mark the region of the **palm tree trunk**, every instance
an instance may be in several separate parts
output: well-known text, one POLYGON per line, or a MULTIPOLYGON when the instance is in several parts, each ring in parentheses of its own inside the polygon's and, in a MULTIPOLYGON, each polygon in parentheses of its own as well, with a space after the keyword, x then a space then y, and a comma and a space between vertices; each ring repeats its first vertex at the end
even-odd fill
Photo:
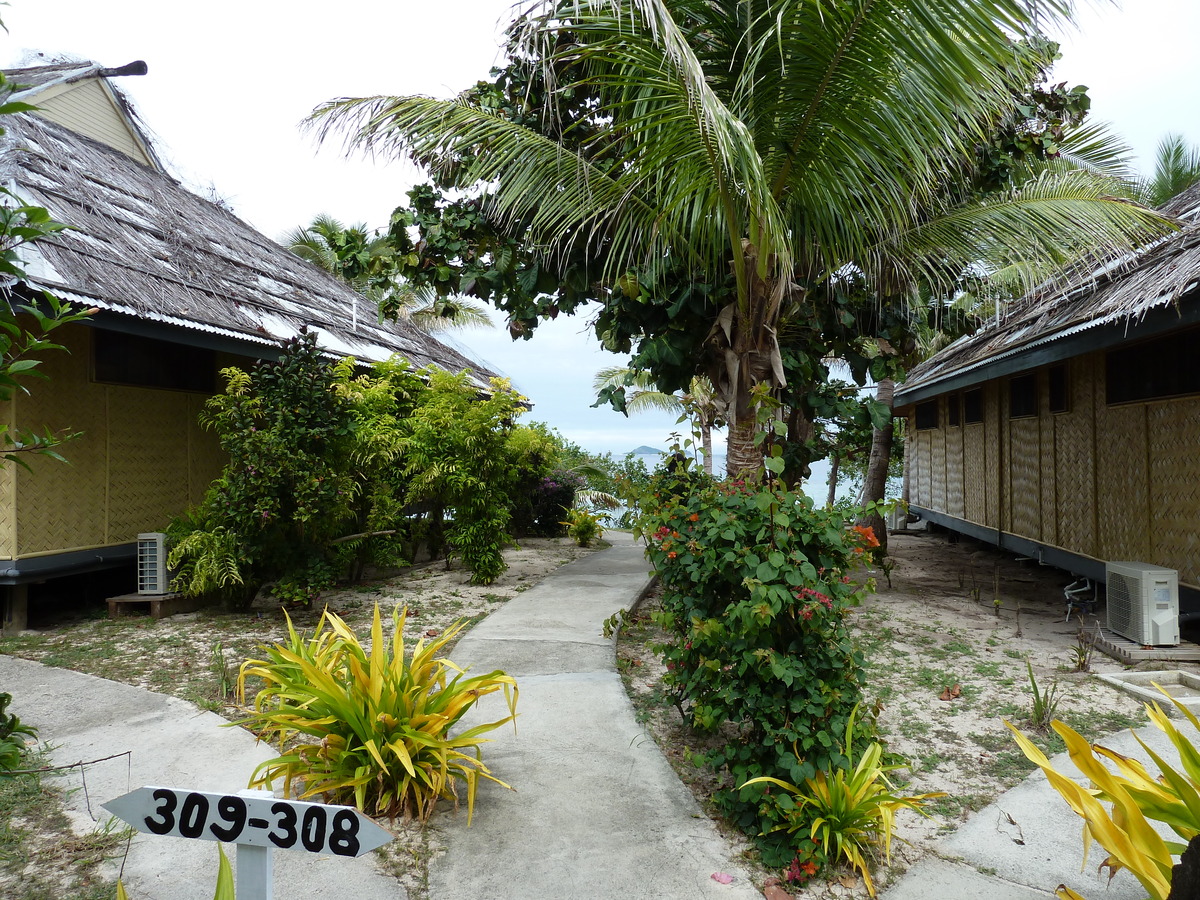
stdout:
MULTIPOLYGON (((889 417, 886 427, 874 429, 870 455, 865 478, 862 497, 864 504, 882 500, 885 492, 894 431, 893 420, 889 417)), ((860 518, 858 524, 872 527, 880 543, 879 555, 886 555, 887 551, 886 525, 882 517, 877 513, 860 518)), ((885 379, 878 382, 876 399, 891 412, 895 385, 891 379, 885 379)))
POLYGON ((730 423, 728 432, 727 447, 726 474, 731 478, 742 478, 755 477, 762 469, 763 458, 761 448, 755 444, 754 438, 758 428, 754 412, 750 410, 748 414, 738 416, 736 420, 730 423))
POLYGON ((712 436, 712 426, 706 417, 702 414, 698 420, 701 433, 703 456, 703 466, 705 474, 709 476, 713 475, 713 470, 712 453, 713 449, 712 436))

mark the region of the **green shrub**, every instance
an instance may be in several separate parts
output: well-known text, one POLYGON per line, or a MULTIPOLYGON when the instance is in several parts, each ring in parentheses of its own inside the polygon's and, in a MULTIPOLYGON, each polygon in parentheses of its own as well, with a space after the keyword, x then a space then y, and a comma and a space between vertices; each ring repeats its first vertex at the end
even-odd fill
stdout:
POLYGON ((567 512, 567 519, 565 523, 569 537, 573 539, 579 547, 588 547, 595 540, 602 536, 603 531, 599 523, 599 516, 584 510, 572 509, 567 512))
POLYGON ((401 462, 403 473, 409 480, 407 503, 428 503, 440 510, 452 510, 454 516, 443 531, 451 556, 459 556, 472 572, 472 583, 489 584, 506 569, 501 551, 509 539, 507 528, 511 515, 510 495, 517 473, 507 445, 513 419, 522 411, 524 400, 504 379, 492 379, 490 393, 482 398, 465 373, 453 374, 429 369, 429 390, 404 423, 401 462))
POLYGON ((175 520, 167 531, 174 541, 169 564, 178 571, 173 587, 189 594, 218 593, 234 608, 246 608, 261 584, 290 576, 293 595, 308 597, 327 584, 321 564, 329 562, 332 543, 351 517, 351 503, 359 485, 349 468, 351 424, 349 403, 334 390, 335 381, 347 378, 350 363, 333 364, 324 359, 312 332, 304 332, 285 343, 279 361, 263 360, 249 373, 230 367, 222 372, 228 383, 225 392, 210 399, 201 421, 215 430, 230 460, 220 476, 212 483, 200 508, 175 520), (321 572, 321 584, 299 584, 305 572, 321 572))
MULTIPOLYGON (((856 649, 845 623, 846 610, 858 603, 862 589, 851 582, 849 571, 868 554, 873 534, 847 529, 841 516, 814 507, 810 498, 772 486, 759 487, 740 481, 714 483, 681 465, 662 470, 644 499, 639 528, 664 589, 658 622, 672 637, 662 648, 668 672, 665 679, 693 727, 727 736, 704 760, 729 778, 714 800, 749 835, 769 834, 786 821, 785 812, 760 784, 737 788, 756 778, 769 775, 796 785, 849 764, 839 745, 861 696, 862 654, 856 649)), ((759 840, 768 865, 785 865, 793 856, 786 839, 776 834, 759 840)))
POLYGON ((288 642, 264 648, 266 658, 244 662, 238 677, 239 700, 244 706, 248 679, 261 679, 264 685, 255 696, 252 713, 240 722, 280 748, 280 755, 261 764, 254 772, 249 786, 271 789, 275 780, 282 780, 285 796, 323 797, 326 802, 352 804, 372 816, 428 818, 440 798, 457 800, 457 782, 466 785, 469 824, 479 777, 498 782, 481 760, 482 735, 516 718, 516 680, 500 671, 472 677, 439 655, 459 635, 465 623, 459 620, 428 644, 420 639, 406 659, 403 629, 407 610, 394 613, 391 637, 385 635, 376 604, 368 650, 337 615, 325 611, 310 639, 301 638, 290 622, 288 642), (504 689, 509 716, 450 735, 451 730, 480 697, 504 689))
POLYGON ((26 738, 36 738, 37 731, 34 727, 22 724, 18 716, 5 712, 12 699, 11 693, 0 693, 0 773, 11 771, 19 767, 26 751, 26 738))

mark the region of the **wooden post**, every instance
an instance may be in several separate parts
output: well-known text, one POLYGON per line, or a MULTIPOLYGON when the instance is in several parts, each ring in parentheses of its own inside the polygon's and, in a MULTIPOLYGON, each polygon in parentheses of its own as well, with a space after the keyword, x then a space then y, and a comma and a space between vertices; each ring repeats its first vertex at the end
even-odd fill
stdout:
POLYGON ((13 635, 28 628, 28 584, 18 584, 5 586, 3 597, 3 616, 0 620, 0 633, 7 635, 13 635))

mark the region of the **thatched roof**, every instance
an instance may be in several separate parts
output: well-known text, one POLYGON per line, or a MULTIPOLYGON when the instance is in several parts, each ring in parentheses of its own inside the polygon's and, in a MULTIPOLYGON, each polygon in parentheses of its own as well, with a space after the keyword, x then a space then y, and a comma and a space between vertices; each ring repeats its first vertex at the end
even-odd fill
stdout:
POLYGON ((1200 284, 1200 186, 1195 186, 1173 199, 1160 210, 1180 221, 1182 229, 1131 254, 1099 264, 1086 265, 1035 290, 1003 310, 999 323, 992 321, 976 333, 959 340, 912 369, 896 397, 896 406, 1045 363, 1056 355, 1065 358, 1084 348, 1091 349, 1117 344, 1151 317, 1161 318, 1184 314, 1183 306, 1195 306, 1200 284), (1087 334, 1087 340, 1073 340, 1087 334))
MULTIPOLYGON (((470 369, 482 384, 492 373, 404 321, 379 324, 374 308, 341 282, 279 246, 221 206, 192 194, 159 168, 143 165, 115 149, 31 113, 7 116, 3 123, 7 133, 0 141, 0 177, 25 201, 41 206, 72 228, 36 243, 27 255, 28 284, 101 311, 96 323, 119 328, 122 322, 156 323, 175 332, 177 341, 237 347, 249 355, 271 355, 280 340, 296 335, 303 326, 317 333, 320 345, 332 353, 373 362, 398 354, 417 366, 434 365, 453 371, 470 369)), ((44 87, 77 77, 97 78, 108 72, 89 62, 5 72, 16 83, 44 87)))

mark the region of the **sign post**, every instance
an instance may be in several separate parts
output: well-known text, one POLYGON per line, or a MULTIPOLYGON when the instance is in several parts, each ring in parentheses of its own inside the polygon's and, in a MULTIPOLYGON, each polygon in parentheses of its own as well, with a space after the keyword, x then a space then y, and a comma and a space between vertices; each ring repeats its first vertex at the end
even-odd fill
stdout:
POLYGON ((394 836, 357 810, 349 807, 278 799, 269 791, 245 791, 230 795, 151 786, 143 787, 103 804, 103 808, 142 833, 235 843, 238 847, 236 884, 238 900, 272 900, 272 857, 274 848, 358 857, 391 841, 394 836))

